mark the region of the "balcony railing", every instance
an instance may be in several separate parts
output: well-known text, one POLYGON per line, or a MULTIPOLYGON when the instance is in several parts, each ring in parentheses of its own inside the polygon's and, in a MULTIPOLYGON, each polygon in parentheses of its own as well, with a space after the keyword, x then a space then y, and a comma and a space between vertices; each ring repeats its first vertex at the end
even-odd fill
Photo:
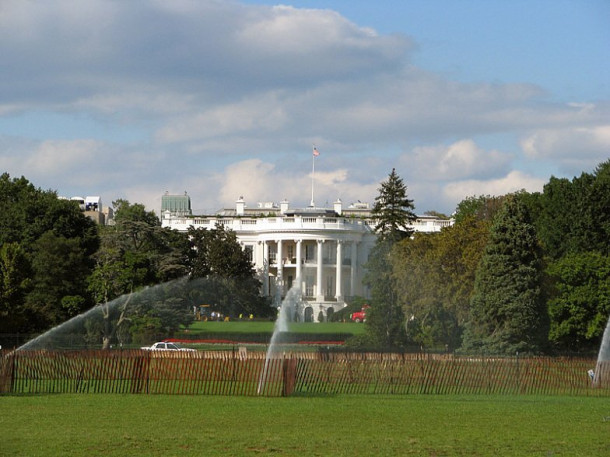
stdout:
MULTIPOLYGON (((286 217, 263 217, 259 218, 243 217, 221 217, 217 216, 201 217, 168 216, 163 219, 163 225, 172 227, 181 230, 185 230, 190 226, 213 227, 218 224, 238 232, 254 230, 258 231, 275 230, 324 230, 328 229, 337 230, 371 232, 375 226, 375 221, 371 219, 362 219, 339 217, 306 217, 302 216, 286 217)), ((436 232, 453 224, 453 220, 429 219, 423 218, 414 222, 412 229, 423 232, 436 232)))

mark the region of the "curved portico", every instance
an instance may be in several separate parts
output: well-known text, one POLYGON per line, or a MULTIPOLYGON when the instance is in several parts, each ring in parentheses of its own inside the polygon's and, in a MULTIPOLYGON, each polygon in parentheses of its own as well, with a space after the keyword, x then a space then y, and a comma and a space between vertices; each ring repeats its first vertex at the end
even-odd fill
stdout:
MULTIPOLYGON (((321 312, 325 319, 328 314, 328 309, 338 310, 345 305, 345 299, 357 295, 365 295, 361 282, 363 271, 363 264, 374 241, 374 236, 368 225, 358 224, 343 224, 343 230, 330 230, 325 227, 312 227, 307 230, 303 227, 298 231, 289 229, 260 232, 256 231, 241 231, 239 238, 245 248, 252 251, 253 259, 263 286, 263 293, 271 297, 278 305, 289 290, 296 287, 302 296, 304 307, 311 307, 310 313, 306 313, 306 309, 302 310, 302 319, 311 314, 316 322, 321 312)), ((315 224, 326 224, 317 220, 315 224)))

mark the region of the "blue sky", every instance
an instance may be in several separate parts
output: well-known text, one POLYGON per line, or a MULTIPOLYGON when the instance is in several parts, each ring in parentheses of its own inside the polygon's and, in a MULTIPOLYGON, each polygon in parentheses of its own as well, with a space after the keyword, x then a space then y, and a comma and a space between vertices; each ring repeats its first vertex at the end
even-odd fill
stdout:
POLYGON ((141 203, 158 213, 162 193, 190 193, 194 208, 202 213, 232 206, 240 195, 252 206, 261 201, 289 200, 294 207, 310 204, 312 143, 322 152, 316 160, 315 187, 316 204, 322 206, 340 198, 347 204, 358 200, 372 202, 382 181, 394 167, 405 182, 419 212, 430 210, 451 213, 462 199, 474 195, 500 195, 517 190, 540 191, 551 176, 572 178, 608 159, 610 148, 610 1, 550 1, 417 0, 285 1, 280 7, 273 1, 143 1, 51 0, 41 3, 5 0, 0 17, 0 48, 4 64, 0 77, 0 168, 14 177, 24 176, 37 186, 65 196, 101 195, 105 205, 119 198, 141 203))

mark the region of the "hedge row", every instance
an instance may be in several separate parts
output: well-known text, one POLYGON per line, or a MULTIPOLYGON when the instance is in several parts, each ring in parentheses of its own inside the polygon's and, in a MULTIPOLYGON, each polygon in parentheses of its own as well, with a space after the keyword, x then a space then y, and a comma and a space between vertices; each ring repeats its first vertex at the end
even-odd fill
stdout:
MULTIPOLYGON (((221 341, 245 343, 255 343, 268 344, 271 340, 273 333, 271 332, 247 333, 226 331, 228 332, 199 332, 195 333, 187 332, 181 332, 173 338, 185 341, 204 341, 208 340, 213 341, 221 341)), ((277 342, 290 344, 330 342, 335 343, 343 343, 353 335, 350 333, 305 333, 279 332, 277 342)))

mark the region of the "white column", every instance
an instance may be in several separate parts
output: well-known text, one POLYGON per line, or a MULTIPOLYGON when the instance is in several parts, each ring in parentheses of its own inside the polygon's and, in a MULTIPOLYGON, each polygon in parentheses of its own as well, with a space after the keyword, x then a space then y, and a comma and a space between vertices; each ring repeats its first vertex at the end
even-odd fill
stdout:
POLYGON ((350 278, 351 282, 350 287, 350 294, 352 297, 356 295, 356 291, 357 269, 357 242, 352 240, 351 247, 351 274, 350 278))
POLYGON ((322 252, 323 240, 317 240, 317 253, 316 251, 317 258, 317 262, 316 293, 316 299, 319 303, 324 301, 324 294, 322 286, 323 270, 323 254, 322 252))
POLYGON ((302 240, 298 239, 300 240, 295 240, 296 246, 296 264, 297 262, 296 271, 296 280, 298 284, 298 288, 302 291, 302 256, 301 252, 302 244, 302 240))
POLYGON ((282 240, 276 240, 277 245, 276 260, 277 267, 276 290, 275 292, 277 303, 281 302, 282 293, 283 289, 283 259, 282 244, 282 240))
POLYGON ((343 301, 342 286, 342 241, 337 239, 336 256, 336 293, 335 297, 338 303, 343 301))
POLYGON ((263 296, 270 296, 269 289, 269 246, 267 241, 263 241, 263 296))

